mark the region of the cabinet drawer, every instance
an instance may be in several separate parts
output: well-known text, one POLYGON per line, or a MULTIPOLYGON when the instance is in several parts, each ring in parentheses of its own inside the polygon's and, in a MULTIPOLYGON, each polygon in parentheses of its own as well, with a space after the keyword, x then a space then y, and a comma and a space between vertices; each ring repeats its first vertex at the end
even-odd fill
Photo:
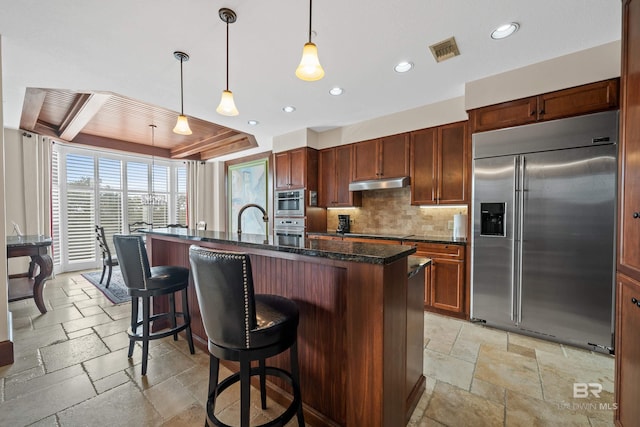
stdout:
POLYGON ((463 260, 465 256, 465 247, 460 245, 444 244, 433 243, 411 242, 410 241, 402 243, 416 247, 417 251, 430 258, 435 258, 454 259, 463 260))

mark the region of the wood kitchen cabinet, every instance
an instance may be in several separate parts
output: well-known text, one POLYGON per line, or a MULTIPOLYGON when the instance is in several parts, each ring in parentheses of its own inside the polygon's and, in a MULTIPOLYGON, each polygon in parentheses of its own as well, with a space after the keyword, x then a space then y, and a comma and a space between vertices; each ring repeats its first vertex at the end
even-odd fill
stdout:
POLYGON ((361 206, 361 192, 349 192, 349 184, 351 179, 352 159, 352 145, 345 145, 319 151, 319 205, 323 207, 344 207, 361 206))
POLYGON ((381 179, 404 177, 409 176, 409 133, 399 134, 353 144, 353 160, 352 181, 357 181, 381 179))
POLYGON ((469 111, 472 133, 532 123, 537 121, 550 120, 618 108, 618 79, 611 79, 521 99, 488 106, 469 111))
POLYGON ((317 150, 306 147, 301 148, 295 149, 275 154, 275 190, 301 189, 306 188, 316 191, 318 159, 317 150))
POLYGON ((622 427, 637 426, 640 421, 640 344, 639 336, 640 326, 640 308, 637 302, 640 298, 640 208, 640 0, 623 0, 622 5, 623 12, 622 27, 621 115, 619 163, 618 250, 617 280, 615 364, 616 377, 615 386, 615 402, 619 405, 615 414, 616 425, 622 427))
POLYGON ((424 308, 428 310, 464 318, 465 272, 465 246, 448 244, 434 243, 406 242, 402 244, 413 245, 417 250, 415 255, 427 257, 432 260, 428 273, 425 277, 424 308))
POLYGON ((615 401, 618 405, 618 410, 616 414, 616 424, 622 426, 637 426, 640 419, 640 410, 638 390, 640 383, 640 341, 637 334, 640 329, 640 283, 621 274, 617 274, 616 314, 616 341, 615 345, 616 357, 616 396, 615 401))
POLYGON ((467 121, 411 132, 410 153, 411 185, 411 204, 416 205, 466 203, 467 163, 468 150, 467 121))

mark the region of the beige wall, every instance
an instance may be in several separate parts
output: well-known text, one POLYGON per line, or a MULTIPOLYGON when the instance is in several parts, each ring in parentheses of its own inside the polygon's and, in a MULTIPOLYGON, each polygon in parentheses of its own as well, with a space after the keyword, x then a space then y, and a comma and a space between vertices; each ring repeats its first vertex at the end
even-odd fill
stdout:
POLYGON ((598 81, 619 77, 621 68, 621 41, 616 41, 528 66, 467 83, 465 87, 465 106, 467 110, 484 106, 567 88, 598 81))
MULTIPOLYGON (((7 284, 7 274, 6 251, 0 251, 0 342, 6 341, 11 339, 10 320, 10 313, 8 309, 7 284)), ((0 224, 5 224, 6 220, 5 207, 6 207, 5 190, 5 181, 4 136, 4 131, 0 136, 0 224)), ((3 99, 2 94, 2 38, 0 35, 0 99, 3 99)), ((6 231, 4 227, 0 227, 0 241, 6 242, 6 231)), ((3 123, 3 103, 0 101, 0 123, 3 123)))

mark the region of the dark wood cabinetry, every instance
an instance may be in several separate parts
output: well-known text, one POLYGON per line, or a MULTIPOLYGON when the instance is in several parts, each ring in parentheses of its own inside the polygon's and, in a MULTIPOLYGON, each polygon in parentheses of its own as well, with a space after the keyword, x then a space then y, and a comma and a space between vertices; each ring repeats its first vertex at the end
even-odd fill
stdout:
POLYGON ((394 178, 409 176, 409 137, 407 133, 403 133, 372 140, 365 141, 353 144, 353 162, 352 181, 394 178))
POLYGON ((616 314, 616 402, 618 406, 616 417, 616 424, 620 426, 636 426, 640 417, 640 412, 638 387, 640 387, 640 341, 637 334, 640 329, 640 283, 621 274, 617 274, 616 314))
POLYGON ((415 205, 457 203, 466 203, 467 167, 468 146, 467 129, 467 121, 437 127, 420 130, 411 133, 410 153, 411 179, 411 203, 415 205))
POLYGON ((317 150, 305 147, 275 154, 275 190, 299 189, 313 187, 309 189, 316 190, 317 176, 317 150))
POLYGON ((351 179, 352 159, 352 145, 345 145, 319 151, 319 205, 325 207, 342 207, 361 206, 361 192, 350 192, 348 187, 351 179))
POLYGON ((416 246, 417 251, 415 255, 431 258, 432 262, 425 278, 424 305, 425 309, 446 314, 452 314, 462 318, 464 314, 465 277, 465 247, 460 245, 454 245, 434 243, 419 243, 405 242, 404 244, 416 246))
POLYGON ((478 132, 526 124, 544 120, 550 120, 618 108, 618 79, 607 80, 521 99, 488 106, 469 111, 472 132, 478 132))
POLYGON ((640 0, 623 0, 622 38, 621 109, 620 155, 619 164, 618 248, 616 320, 616 395, 615 400, 618 405, 615 417, 616 425, 625 427, 636 426, 640 419, 640 344, 639 336, 640 326, 640 307, 637 302, 640 298, 640 212, 640 0))

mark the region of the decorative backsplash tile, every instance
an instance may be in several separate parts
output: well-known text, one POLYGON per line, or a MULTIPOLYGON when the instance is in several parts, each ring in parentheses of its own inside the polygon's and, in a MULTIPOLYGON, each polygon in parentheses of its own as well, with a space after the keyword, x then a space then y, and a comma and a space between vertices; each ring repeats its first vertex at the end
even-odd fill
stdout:
POLYGON ((345 214, 350 215, 352 233, 401 234, 427 235, 441 237, 450 237, 454 231, 448 228, 449 222, 453 223, 454 215, 460 213, 467 214, 467 208, 458 206, 454 207, 436 207, 422 208, 410 205, 410 187, 398 189, 362 191, 362 207, 347 209, 328 209, 327 214, 327 230, 334 233, 338 225, 338 214, 345 214))

